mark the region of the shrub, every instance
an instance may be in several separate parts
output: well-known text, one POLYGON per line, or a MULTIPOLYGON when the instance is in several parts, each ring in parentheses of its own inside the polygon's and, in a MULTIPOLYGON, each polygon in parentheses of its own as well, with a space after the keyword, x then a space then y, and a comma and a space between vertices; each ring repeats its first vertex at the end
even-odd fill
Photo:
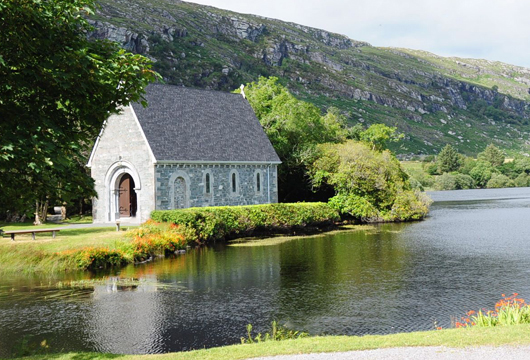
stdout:
POLYGON ((462 328, 474 326, 487 327, 523 324, 530 324, 530 305, 525 303, 525 299, 517 298, 518 294, 515 293, 511 296, 502 295, 503 298, 496 303, 495 310, 479 310, 478 312, 472 311, 468 312, 466 316, 461 318, 461 321, 457 321, 454 325, 458 328, 462 328))
POLYGON ((393 205, 390 214, 390 220, 395 221, 400 221, 419 220, 425 217, 429 210, 429 207, 432 201, 426 194, 418 191, 414 192, 409 190, 410 191, 399 192, 393 205))
POLYGON ((454 173, 455 187, 456 190, 465 189, 471 189, 475 188, 475 183, 474 179, 470 176, 465 174, 457 173, 455 175, 454 173))
POLYGON ((454 190, 456 186, 456 182, 455 178, 452 174, 448 173, 444 173, 444 174, 437 177, 434 186, 436 190, 454 190))
POLYGON ((123 251, 117 250, 110 250, 106 248, 84 248, 75 253, 76 262, 79 268, 84 269, 95 269, 112 267, 117 266, 121 266, 127 263, 127 258, 123 251))
POLYGON ((362 197, 352 194, 340 194, 333 197, 329 200, 329 205, 338 211, 342 214, 348 214, 355 218, 359 219, 366 222, 377 221, 381 220, 379 212, 368 200, 362 197))
POLYGON ((515 185, 514 181, 509 178, 505 175, 496 173, 494 173, 489 181, 487 182, 486 187, 489 188, 499 188, 514 187, 515 185))
POLYGON ((247 235, 257 231, 282 231, 309 226, 319 226, 325 224, 330 224, 340 219, 338 212, 327 204, 323 203, 299 203, 287 204, 280 203, 248 206, 234 206, 193 208, 172 210, 159 210, 151 213, 152 220, 179 225, 180 232, 185 237, 187 242, 204 242, 222 239, 242 234, 247 235))
POLYGON ((524 173, 519 174, 517 177, 514 181, 515 186, 520 187, 525 187, 529 186, 530 182, 530 178, 529 178, 528 174, 524 173))

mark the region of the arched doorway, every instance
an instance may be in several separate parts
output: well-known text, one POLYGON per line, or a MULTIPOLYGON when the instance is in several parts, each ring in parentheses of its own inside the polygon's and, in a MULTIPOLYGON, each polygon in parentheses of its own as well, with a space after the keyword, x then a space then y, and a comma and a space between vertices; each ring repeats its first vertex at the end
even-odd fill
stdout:
POLYGON ((135 217, 137 210, 137 195, 136 195, 134 179, 132 178, 130 174, 126 173, 120 177, 119 181, 118 190, 119 217, 135 217))

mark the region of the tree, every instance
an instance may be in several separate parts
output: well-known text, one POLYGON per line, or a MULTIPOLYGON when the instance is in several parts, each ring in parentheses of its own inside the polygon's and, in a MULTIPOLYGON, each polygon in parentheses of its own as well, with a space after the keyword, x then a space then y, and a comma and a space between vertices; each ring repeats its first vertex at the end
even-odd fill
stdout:
POLYGON ((460 154, 448 143, 440 152, 437 159, 438 171, 441 174, 448 172, 457 171, 462 164, 462 158, 460 154))
POLYGON ((90 14, 94 6, 94 0, 11 0, 0 2, 0 120, 0 194, 0 208, 19 211, 43 197, 56 196, 65 197, 69 191, 91 190, 91 183, 84 167, 77 165, 85 163, 89 148, 107 117, 132 101, 142 101, 143 88, 157 76, 151 69, 151 62, 147 58, 120 50, 117 44, 106 41, 88 41, 86 34, 90 27, 84 16, 90 14))
POLYGON ((396 142, 401 140, 405 136, 402 134, 396 134, 397 127, 389 127, 383 124, 374 124, 360 134, 360 139, 365 142, 371 145, 373 151, 374 150, 381 151, 387 148, 388 142, 396 142))
POLYGON ((481 187, 485 187, 488 182, 491 178, 494 171, 490 163, 479 159, 476 163, 475 167, 471 170, 469 175, 473 178, 477 186, 481 187))
POLYGON ((501 166, 504 162, 505 161, 505 157, 503 153, 499 148, 492 144, 489 144, 484 151, 478 154, 478 158, 479 160, 483 160, 489 162, 493 167, 497 167, 501 166))
POLYGON ((365 221, 378 220, 403 220, 418 219, 426 215, 428 208, 428 202, 412 191, 407 175, 402 169, 398 160, 387 149, 381 152, 373 150, 365 143, 350 140, 340 144, 324 144, 318 146, 319 155, 310 168, 311 178, 316 187, 325 184, 333 186, 336 194, 329 202, 343 213, 347 213, 357 218, 365 221))
POLYGON ((344 117, 334 108, 328 109, 327 113, 323 115, 315 105, 296 99, 285 87, 278 83, 278 79, 274 77, 268 78, 260 77, 259 81, 248 84, 243 90, 246 96, 282 162, 279 168, 279 188, 281 201, 294 201, 307 200, 314 196, 311 190, 311 185, 306 174, 306 165, 312 162, 317 144, 329 142, 343 142, 352 132, 346 128, 344 117))

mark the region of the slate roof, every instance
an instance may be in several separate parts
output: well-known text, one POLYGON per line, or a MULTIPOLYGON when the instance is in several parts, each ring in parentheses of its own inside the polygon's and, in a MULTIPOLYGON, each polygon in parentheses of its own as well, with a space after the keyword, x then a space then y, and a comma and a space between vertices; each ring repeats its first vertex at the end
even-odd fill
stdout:
POLYGON ((169 85, 151 84, 146 89, 146 96, 149 106, 145 109, 138 102, 132 105, 157 161, 200 161, 223 162, 281 162, 247 100, 240 95, 216 91, 201 90, 169 85))

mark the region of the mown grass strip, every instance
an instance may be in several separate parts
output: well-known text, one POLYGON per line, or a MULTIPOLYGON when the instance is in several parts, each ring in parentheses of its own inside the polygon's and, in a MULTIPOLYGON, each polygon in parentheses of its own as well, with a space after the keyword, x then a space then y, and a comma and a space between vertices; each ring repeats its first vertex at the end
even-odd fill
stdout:
POLYGON ((45 359, 63 360, 94 359, 152 360, 228 360, 249 359, 255 357, 308 353, 335 352, 366 350, 383 348, 425 346, 470 347, 477 346, 530 345, 530 325, 516 325, 514 326, 480 328, 454 329, 385 335, 369 335, 360 337, 352 336, 333 336, 304 338, 295 340, 273 341, 254 344, 235 345, 195 351, 154 355, 118 355, 91 353, 49 354, 29 357, 24 359, 38 360, 45 359))

